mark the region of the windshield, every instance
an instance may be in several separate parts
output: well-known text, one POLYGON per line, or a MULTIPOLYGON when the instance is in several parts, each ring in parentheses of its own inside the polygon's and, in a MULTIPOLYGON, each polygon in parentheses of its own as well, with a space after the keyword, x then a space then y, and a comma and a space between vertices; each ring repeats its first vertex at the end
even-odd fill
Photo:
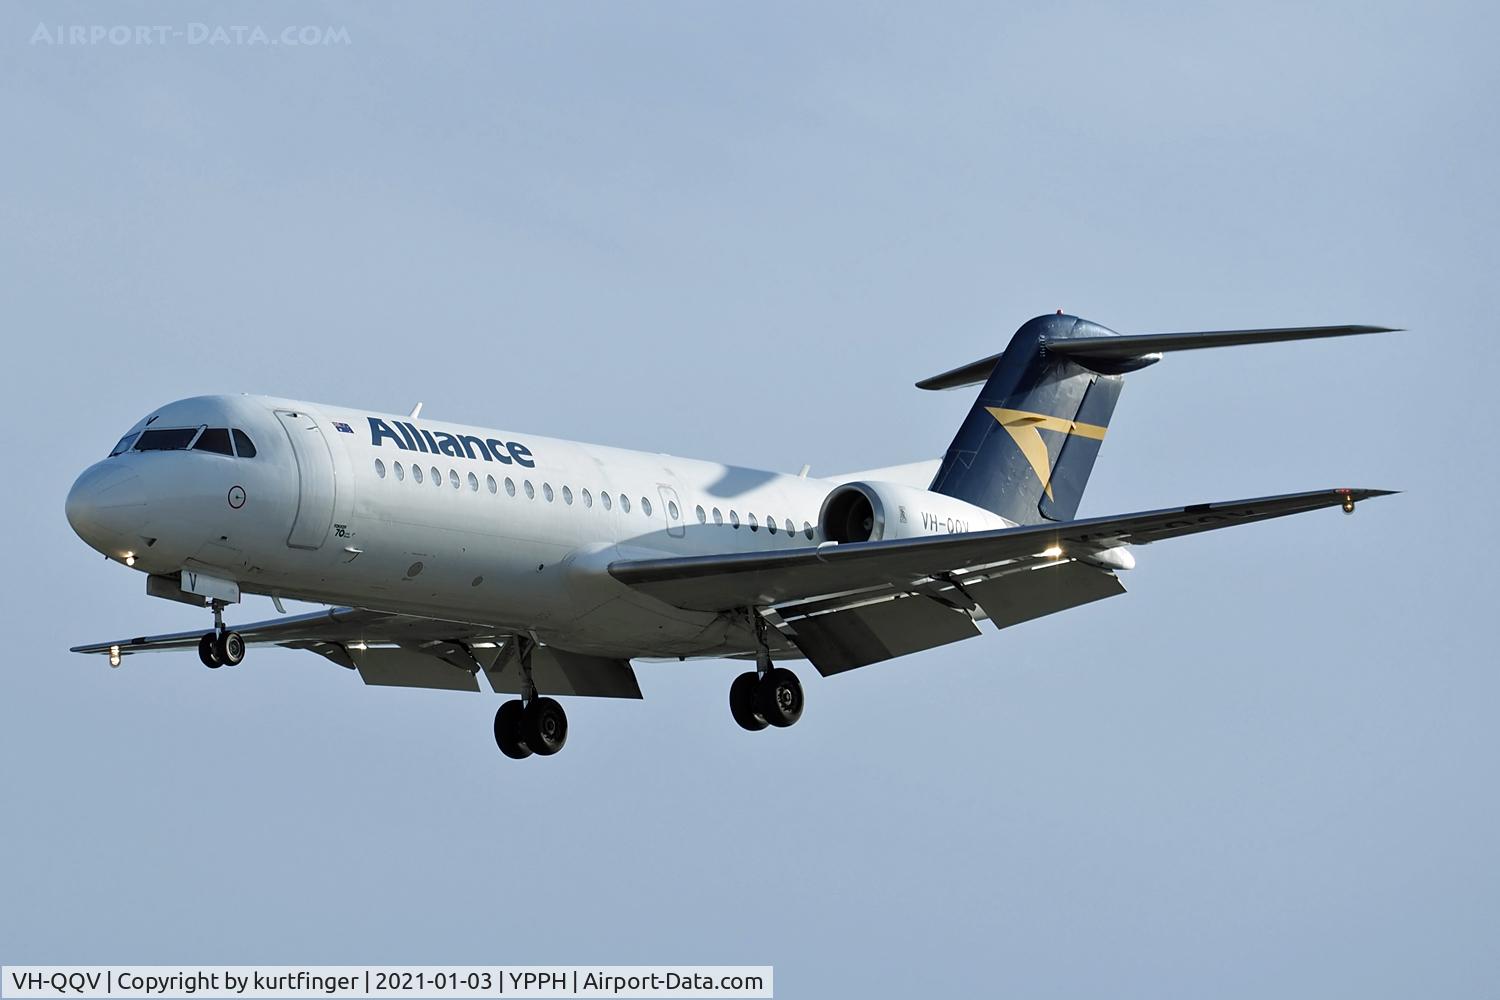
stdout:
POLYGON ((152 429, 142 432, 134 447, 137 452, 187 450, 200 430, 196 428, 180 428, 152 429))
POLYGON ((151 428, 129 432, 119 440, 109 454, 111 458, 130 452, 182 451, 189 450, 209 452, 232 457, 251 458, 256 456, 256 448, 244 431, 238 428, 151 428))
POLYGON ((140 432, 133 431, 124 435, 109 453, 109 457, 114 457, 123 453, 128 450, 134 442, 140 432))
POLYGON ((230 441, 230 431, 225 428, 209 428, 204 430, 192 448, 196 451, 206 451, 228 456, 233 456, 233 451, 230 441))

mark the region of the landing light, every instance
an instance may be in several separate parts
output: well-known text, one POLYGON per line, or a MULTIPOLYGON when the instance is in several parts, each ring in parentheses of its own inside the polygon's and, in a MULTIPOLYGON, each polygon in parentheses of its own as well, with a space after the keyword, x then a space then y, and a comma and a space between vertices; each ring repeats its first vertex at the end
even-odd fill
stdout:
POLYGON ((119 645, 111 645, 108 654, 109 665, 113 668, 119 667, 121 663, 121 654, 119 645))
POLYGON ((1063 553, 1062 548, 1056 544, 1045 549, 1039 554, 1042 558, 1055 559, 1060 557, 1063 553))
POLYGON ((128 567, 133 567, 135 563, 135 556, 133 552, 127 552, 124 556, 124 564, 128 567))

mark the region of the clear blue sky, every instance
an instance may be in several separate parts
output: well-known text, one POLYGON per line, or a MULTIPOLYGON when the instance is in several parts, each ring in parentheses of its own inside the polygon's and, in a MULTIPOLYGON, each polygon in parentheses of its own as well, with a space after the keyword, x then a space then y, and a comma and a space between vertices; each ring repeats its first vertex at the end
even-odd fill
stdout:
POLYGON ((0 962, 774 963, 779 996, 1494 996, 1500 988, 1500 753, 1491 508, 1495 497, 1498 18, 1493 4, 1239 4, 943 6, 905 13, 862 5, 6 5, 0 12, 0 301, 3 305, 7 664, 0 672, 0 962), (69 483, 148 408, 190 394, 249 390, 397 411, 423 400, 434 417, 821 475, 941 454, 970 397, 916 392, 913 380, 1000 349, 1021 321, 1060 307, 1126 332, 1339 322, 1408 326, 1390 337, 1181 355, 1129 380, 1081 514, 1348 484, 1407 490, 1347 518, 1331 511, 1142 549, 1125 598, 825 681, 804 668, 809 709, 792 731, 746 735, 727 714, 728 662, 643 666, 643 704, 573 702, 567 752, 517 767, 492 747, 492 697, 374 689, 312 655, 256 650, 241 669, 208 673, 189 654, 134 659, 118 672, 65 651, 72 642, 201 625, 201 612, 144 597, 141 577, 104 562, 71 535, 61 509, 69 483), (37 24, 342 25, 351 44, 325 48, 30 44, 37 24))

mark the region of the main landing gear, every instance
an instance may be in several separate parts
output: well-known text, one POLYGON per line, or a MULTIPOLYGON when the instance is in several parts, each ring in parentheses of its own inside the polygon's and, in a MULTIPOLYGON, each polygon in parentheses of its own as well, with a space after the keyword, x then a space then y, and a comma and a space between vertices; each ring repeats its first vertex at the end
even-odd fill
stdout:
POLYGON ((224 624, 222 615, 224 602, 216 600, 212 602, 215 625, 214 630, 206 633, 200 638, 198 645, 198 654, 202 663, 211 669, 215 669, 222 665, 236 666, 242 662, 246 653, 246 643, 240 634, 228 629, 224 624))
POLYGON ((770 726, 781 728, 792 726, 801 717, 804 706, 803 690, 797 675, 788 669, 773 666, 766 636, 766 624, 760 615, 750 611, 749 615, 757 643, 757 670, 739 675, 731 685, 729 701, 732 716, 741 727, 749 731, 758 731, 770 726))
POLYGON ((568 727, 567 718, 562 706, 553 698, 539 697, 532 677, 531 662, 534 643, 529 637, 518 636, 514 638, 522 676, 522 698, 504 702, 495 713, 494 735, 497 746, 504 755, 512 759, 523 759, 532 755, 549 756, 561 750, 566 743, 568 727))

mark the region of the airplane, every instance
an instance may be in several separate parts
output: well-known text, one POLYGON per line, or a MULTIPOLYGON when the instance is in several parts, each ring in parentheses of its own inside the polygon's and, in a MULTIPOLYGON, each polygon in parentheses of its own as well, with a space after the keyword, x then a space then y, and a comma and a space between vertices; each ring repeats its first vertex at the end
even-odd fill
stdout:
POLYGON ((1001 352, 916 383, 925 390, 983 385, 943 459, 822 478, 773 472, 424 419, 419 404, 408 416, 255 395, 210 395, 170 402, 145 416, 73 484, 66 501, 67 521, 88 546, 146 576, 146 594, 210 610, 212 629, 81 644, 73 652, 106 655, 112 667, 145 650, 195 649, 207 668, 241 664, 251 644, 307 650, 357 674, 366 685, 474 691, 514 695, 494 715, 495 744, 509 759, 554 755, 568 739, 567 715, 555 696, 642 698, 632 661, 728 658, 754 663, 729 686, 730 715, 746 731, 789 727, 804 714, 804 689, 787 661, 806 660, 823 677, 978 636, 985 620, 1000 629, 1124 593, 1119 576, 1135 566, 1134 546, 1329 507, 1352 513, 1357 503, 1392 491, 1344 487, 1081 519, 1075 516, 1126 377, 1177 351, 1387 332, 1393 328, 1355 325, 1127 335, 1060 311, 1026 321, 1001 352), (223 612, 248 594, 268 596, 283 617, 230 627, 223 612), (288 615, 283 598, 327 605, 312 613, 288 615))

